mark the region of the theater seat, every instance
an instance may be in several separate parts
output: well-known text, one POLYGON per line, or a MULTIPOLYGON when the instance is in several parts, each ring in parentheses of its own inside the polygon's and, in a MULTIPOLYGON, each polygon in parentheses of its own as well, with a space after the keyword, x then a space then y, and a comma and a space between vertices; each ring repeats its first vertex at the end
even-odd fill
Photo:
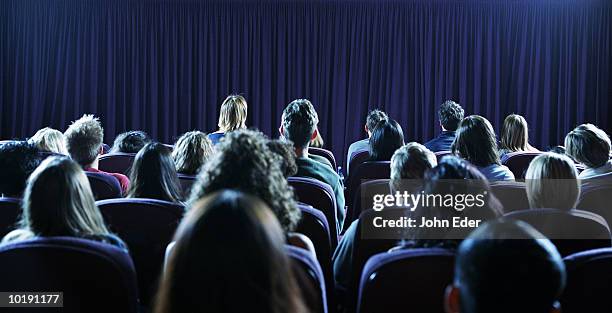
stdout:
POLYGON ((85 172, 88 179, 95 199, 100 200, 118 198, 122 198, 122 193, 120 184, 118 180, 114 177, 106 174, 101 173, 89 172, 85 172))
POLYGON ((502 164, 503 165, 507 166, 514 175, 516 179, 521 179, 525 178, 525 173, 528 168, 531 161, 536 157, 543 153, 539 152, 513 152, 504 155, 501 160, 502 164))
POLYGON ((579 209, 595 213, 601 215, 607 222, 609 226, 612 222, 612 203, 610 200, 610 195, 612 195, 612 173, 603 175, 597 178, 582 180, 581 185, 581 192, 579 200, 576 206, 579 209))
POLYGON ((570 255, 564 259, 566 265, 567 277, 566 287, 561 298, 561 308, 564 313, 605 312, 609 312, 611 307, 609 298, 612 287, 612 248, 605 248, 586 251, 570 255))
POLYGON ((328 313, 325 281, 322 270, 317 261, 309 251, 297 247, 286 245, 286 250, 292 262, 294 271, 296 271, 296 278, 298 282, 298 286, 302 287, 309 286, 305 288, 301 288, 302 292, 302 297, 306 303, 307 306, 312 309, 312 312, 328 313))
POLYGON ((0 239, 2 238, 11 231, 15 229, 20 215, 22 211, 21 206, 21 200, 16 198, 8 198, 0 197, 0 239))
POLYGON ((366 161, 353 168, 346 184, 345 195, 345 199, 348 210, 353 210, 354 206, 353 201, 359 186, 364 180, 383 179, 390 179, 390 161, 366 161))
POLYGON ((178 174, 179 181, 181 185, 182 191, 184 196, 187 197, 190 195, 191 189, 193 185, 197 179, 197 175, 192 175, 178 174))
POLYGON ((448 250, 432 248, 433 249, 412 249, 381 253, 371 257, 365 265, 360 282, 357 312, 361 313, 393 312, 444 313, 444 297, 446 287, 452 282, 454 270, 454 254, 448 250))
MULTIPOLYGON (((138 313, 138 293, 134 266, 128 254, 115 246, 93 241, 68 237, 49 237, 47 238, 38 238, 6 245, 0 247, 0 290, 15 292, 42 292, 59 291, 63 292, 63 309, 53 308, 14 309, 15 312, 109 313, 138 313)), ((10 312, 5 307, 2 312, 10 312)))
POLYGON ((183 215, 184 209, 183 205, 160 200, 131 198, 129 199, 116 199, 104 200, 96 202, 110 229, 126 242, 133 258, 137 273, 141 300, 145 304, 149 305, 157 285, 158 276, 161 271, 166 247, 171 241, 175 231, 183 215))
POLYGON ((610 231, 607 223, 602 217, 594 213, 580 210, 572 210, 566 211, 555 209, 531 209, 507 213, 505 217, 521 220, 530 224, 553 242, 561 254, 564 256, 579 252, 597 248, 610 247, 611 243, 610 231))
POLYGON ((288 180, 290 186, 294 188, 294 191, 298 201, 310 205, 316 209, 321 211, 325 216, 330 229, 331 240, 332 248, 335 249, 338 239, 338 235, 336 209, 336 201, 334 193, 330 186, 315 179, 303 177, 289 177, 288 180))
POLYGON ((336 168, 337 170, 337 164, 334 156, 332 152, 328 150, 320 148, 313 147, 309 147, 308 149, 308 153, 326 158, 330 163, 335 172, 336 168))
POLYGON ((390 179, 374 179, 376 180, 363 181, 358 187, 354 194, 353 205, 347 207, 347 213, 345 219, 343 233, 347 229, 354 220, 358 218, 362 211, 372 208, 370 201, 371 202, 375 194, 389 194, 390 190, 389 183, 390 179))
POLYGON ((496 181, 491 183, 491 189, 495 197, 500 201, 504 208, 504 213, 528 209, 530 208, 527 196, 526 190, 526 186, 524 182, 506 181, 496 181))
MULTIPOLYGON (((362 150, 354 153, 352 157, 349 162, 349 167, 347 170, 354 170, 356 167, 364 162, 368 161, 370 157, 369 155, 369 151, 367 150, 362 150)), ((347 172, 347 176, 350 176, 350 172, 348 171, 347 172)))
POLYGON ((113 173, 120 173, 128 175, 130 170, 136 154, 132 153, 111 153, 109 154, 101 155, 99 158, 99 170, 106 172, 113 173))
POLYGON ((454 153, 451 151, 437 151, 439 152, 434 152, 435 156, 436 156, 437 162, 440 162, 443 157, 448 155, 452 155, 454 153))

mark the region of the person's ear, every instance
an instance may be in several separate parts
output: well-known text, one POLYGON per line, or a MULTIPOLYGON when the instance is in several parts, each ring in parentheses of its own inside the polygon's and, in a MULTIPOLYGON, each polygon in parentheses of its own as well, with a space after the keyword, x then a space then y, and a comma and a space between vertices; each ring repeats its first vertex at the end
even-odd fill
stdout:
POLYGON ((561 313, 561 304, 557 301, 556 301, 553 303, 553 307, 552 307, 550 312, 553 313, 561 313))
POLYGON ((446 313, 459 313, 460 311, 460 299, 459 288, 458 288, 451 284, 451 285, 447 286, 445 293, 445 302, 444 304, 446 313))
POLYGON ((315 128, 311 137, 311 141, 315 139, 318 135, 318 128, 315 128))

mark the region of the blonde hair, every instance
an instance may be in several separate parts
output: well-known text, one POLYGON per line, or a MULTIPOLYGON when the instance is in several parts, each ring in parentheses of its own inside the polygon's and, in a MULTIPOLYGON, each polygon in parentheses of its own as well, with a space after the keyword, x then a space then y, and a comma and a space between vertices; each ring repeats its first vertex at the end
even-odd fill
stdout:
POLYGON ((219 129, 224 132, 228 132, 236 130, 246 128, 247 108, 247 101, 243 96, 239 95, 230 95, 222 102, 220 113, 218 125, 219 129))
POLYGON ((611 142, 609 136, 602 130, 592 124, 581 124, 566 135, 565 142, 566 154, 570 156, 575 160, 585 165, 590 168, 596 168, 605 165, 608 161, 610 157, 611 142))
POLYGON ((196 174, 201 167, 208 159, 213 152, 213 145, 210 139, 206 135, 205 133, 198 131, 192 131, 184 134, 179 138, 175 144, 172 154, 177 172, 184 174, 192 175, 196 174))
POLYGON ((66 155, 68 155, 68 151, 66 145, 66 139, 63 133, 58 130, 46 127, 37 131, 28 141, 29 143, 33 144, 38 147, 42 151, 51 152, 66 155))
POLYGON ((28 182, 23 201, 23 212, 19 223, 20 229, 10 233, 4 238, 3 242, 9 241, 22 240, 38 236, 46 237, 51 236, 70 236, 94 239, 98 238, 103 239, 110 234, 105 224, 102 216, 96 205, 87 177, 79 165, 67 157, 49 157, 33 172, 28 182))
POLYGON ((104 132, 100 122, 98 118, 91 115, 86 114, 79 119, 73 122, 68 128, 65 133, 68 151, 73 160, 84 166, 88 165, 94 162, 98 156, 103 142, 104 132))
POLYGON ((391 174, 390 176, 391 180, 412 179, 422 179, 425 171, 434 167, 437 165, 437 160, 435 154, 428 149, 424 145, 414 142, 410 142, 395 151, 391 159, 391 174))
POLYGON ((531 161, 526 173, 526 185, 528 200, 531 208, 552 208, 568 210, 574 208, 580 193, 580 185, 577 179, 577 173, 573 161, 565 155, 547 152, 538 156, 531 161))
POLYGON ((530 149, 528 141, 528 125, 524 117, 520 115, 515 114, 511 114, 506 117, 503 124, 501 132, 501 148, 509 151, 510 152, 526 151, 530 149))

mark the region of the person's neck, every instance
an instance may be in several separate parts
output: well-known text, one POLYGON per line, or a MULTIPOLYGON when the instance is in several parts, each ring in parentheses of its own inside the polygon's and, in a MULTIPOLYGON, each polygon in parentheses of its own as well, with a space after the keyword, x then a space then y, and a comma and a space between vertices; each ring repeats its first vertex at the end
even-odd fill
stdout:
POLYGON ((96 169, 97 170, 99 166, 99 160, 97 157, 92 163, 85 166, 83 167, 87 169, 88 168, 96 169))
POLYGON ((295 151, 297 159, 298 158, 308 158, 309 154, 308 151, 308 147, 301 148, 297 148, 296 146, 295 151))

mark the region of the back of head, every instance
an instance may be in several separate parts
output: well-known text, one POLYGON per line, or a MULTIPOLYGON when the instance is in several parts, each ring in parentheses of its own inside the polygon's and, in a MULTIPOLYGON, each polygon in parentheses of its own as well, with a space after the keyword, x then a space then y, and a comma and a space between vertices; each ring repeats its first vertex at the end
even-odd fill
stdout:
POLYGON ((368 131, 372 132, 380 122, 384 120, 388 120, 388 117, 386 113, 380 110, 376 109, 374 109, 368 113, 366 120, 366 126, 368 131))
POLYGON ((282 126, 284 130, 283 136, 288 140, 292 141, 296 148, 307 148, 319 121, 317 113, 309 100, 305 99, 297 99, 288 104, 284 110, 282 116, 282 126))
POLYGON ((552 208, 568 210, 574 208, 580 193, 580 185, 577 179, 577 173, 573 161, 567 156, 555 153, 545 153, 538 156, 531 161, 526 173, 526 178, 527 194, 529 202, 531 208, 552 208))
POLYGON ((267 146, 267 140, 262 133, 250 130, 238 130, 228 134, 222 142, 216 146, 217 151, 208 161, 200 171, 198 178, 193 187, 189 202, 193 203, 204 196, 216 191, 224 189, 235 189, 256 196, 265 202, 273 211, 286 231, 292 231, 296 227, 301 215, 294 198, 293 192, 283 174, 277 159, 267 146))
POLYGON ((501 134, 501 148, 506 149, 513 152, 520 151, 526 151, 528 148, 528 126, 526 121, 524 117, 520 115, 515 114, 511 114, 506 117, 503 124, 501 134))
POLYGON ((370 159, 376 161, 389 161, 396 150, 404 145, 404 137, 402 127, 394 120, 390 119, 388 120, 384 120, 379 123, 373 131, 369 141, 370 155, 370 159))
POLYGON ((180 185, 174 164, 171 155, 170 149, 162 144, 158 143, 149 143, 139 151, 135 158, 131 169, 130 180, 130 188, 128 192, 128 197, 135 198, 149 198, 177 202, 182 200, 180 185))
POLYGON ((446 100, 448 101, 443 102, 438 111, 438 115, 441 126, 446 130, 451 131, 455 131, 458 127, 459 123, 463 120, 464 116, 464 111, 461 105, 451 100, 446 100))
POLYGON ((91 115, 85 115, 72 123, 68 128, 65 133, 68 151, 73 160, 74 160, 82 166, 86 166, 92 164, 98 156, 100 152, 100 148, 103 142, 104 133, 101 125, 99 119, 91 115))
POLYGON ((109 234, 95 202, 87 177, 79 165, 67 157, 49 157, 33 172, 30 178, 24 195, 22 219, 20 223, 22 228, 28 230, 35 236, 68 236, 85 237, 109 234))
POLYGON ((213 145, 210 139, 206 135, 205 133, 198 131, 192 131, 184 134, 179 138, 175 144, 172 154, 177 172, 184 174, 191 175, 197 174, 199 170, 208 159, 213 152, 213 145))
POLYGON ((113 153, 137 153, 147 144, 151 142, 151 139, 147 133, 143 131, 129 131, 120 134, 116 137, 112 148, 110 152, 113 153))
POLYGON ((284 250, 284 234, 274 215, 266 205, 258 199, 236 191, 224 190, 212 194, 195 203, 179 227, 175 236, 176 245, 169 259, 168 266, 161 283, 155 313, 218 312, 304 312, 304 306, 299 296, 299 291, 291 271, 290 262, 284 250))
POLYGON ((26 181, 30 175, 36 168, 40 164, 41 160, 38 149, 32 144, 22 141, 16 141, 0 145, 0 194, 9 197, 21 197, 26 186, 26 181))
POLYGON ((66 139, 63 133, 55 129, 47 127, 39 130, 27 141, 37 146, 40 151, 52 152, 58 154, 69 155, 66 146, 66 139))
POLYGON ((411 142, 396 150, 391 158, 391 183, 395 190, 401 190, 402 180, 423 179, 426 171, 436 166, 437 162, 435 154, 421 144, 415 142, 411 142))
POLYGON ((296 162, 296 157, 295 150, 292 143, 288 141, 278 140, 271 140, 266 143, 271 152, 275 154, 278 158, 278 162, 285 177, 289 177, 295 175, 298 170, 296 162))
POLYGON ((565 286, 565 267, 561 257, 551 242, 526 223, 518 221, 502 220, 485 223, 463 241, 458 250, 456 261, 454 286, 459 289, 460 312, 465 313, 505 312, 544 313, 550 312, 565 286))
POLYGON ((582 124, 566 135, 565 142, 566 153, 574 159, 590 168, 596 168, 602 166, 607 163, 610 157, 611 142, 609 136, 602 130, 592 124, 582 124))
POLYGON ((246 128, 247 110, 247 101, 243 96, 239 95, 229 95, 223 102, 221 106, 219 119, 218 126, 220 130, 224 132, 228 132, 233 131, 239 129, 246 128))
POLYGON ((462 120, 459 126, 455 140, 452 145, 452 151, 473 164, 482 167, 494 164, 500 164, 500 162, 495 133, 489 121, 484 117, 476 115, 471 115, 462 120))

